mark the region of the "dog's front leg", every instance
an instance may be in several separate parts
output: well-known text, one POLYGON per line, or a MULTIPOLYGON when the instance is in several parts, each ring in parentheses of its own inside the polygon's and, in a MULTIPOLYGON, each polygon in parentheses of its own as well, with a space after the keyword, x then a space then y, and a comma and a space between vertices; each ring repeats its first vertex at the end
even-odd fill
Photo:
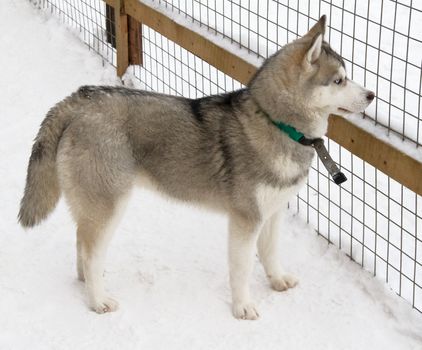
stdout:
POLYGON ((255 253, 255 248, 259 230, 259 225, 250 221, 250 220, 235 216, 231 216, 229 222, 229 257, 230 281, 232 292, 232 308, 233 314, 236 318, 253 320, 258 318, 258 312, 250 296, 249 283, 250 276, 252 271, 255 253))
POLYGON ((282 220, 282 212, 276 213, 266 221, 260 233, 257 246, 258 246, 258 252, 260 260, 263 265, 272 288, 278 291, 283 291, 293 287, 299 282, 294 276, 284 273, 284 272, 281 266, 280 257, 280 247, 279 243, 280 225, 279 225, 282 220))

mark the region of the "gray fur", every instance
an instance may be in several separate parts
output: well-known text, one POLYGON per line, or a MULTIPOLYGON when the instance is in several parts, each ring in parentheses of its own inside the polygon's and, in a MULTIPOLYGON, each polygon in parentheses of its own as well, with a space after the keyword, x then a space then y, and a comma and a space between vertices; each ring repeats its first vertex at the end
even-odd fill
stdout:
POLYGON ((329 111, 311 106, 309 102, 319 87, 327 84, 345 63, 324 42, 317 62, 310 64, 304 58, 318 36, 325 32, 325 17, 304 37, 286 46, 266 61, 246 88, 226 94, 206 97, 195 100, 120 87, 96 86, 84 86, 51 109, 43 123, 34 144, 28 168, 27 182, 18 219, 24 227, 36 225, 51 212, 63 191, 78 226, 78 277, 86 281, 92 307, 98 312, 113 311, 117 304, 105 295, 101 280, 101 270, 109 229, 121 204, 135 183, 152 185, 160 192, 179 200, 200 204, 228 213, 230 220, 229 258, 231 283, 233 292, 233 312, 236 317, 254 319, 258 315, 255 308, 248 298, 247 281, 253 261, 252 246, 262 229, 265 233, 259 241, 259 250, 266 270, 274 289, 283 290, 296 285, 294 279, 282 274, 275 265, 277 250, 273 247, 275 225, 270 220, 280 203, 286 203, 285 195, 296 190, 306 179, 314 154, 313 148, 298 144, 276 128, 268 118, 288 123, 309 137, 321 137, 326 131, 329 111), (265 209, 263 205, 271 192, 282 196, 265 209))
POLYGON ((299 147, 276 129, 265 116, 261 114, 248 89, 241 90, 219 96, 213 96, 192 100, 118 87, 83 86, 75 93, 55 106, 49 113, 42 125, 34 146, 29 165, 28 179, 19 219, 26 227, 36 224, 51 211, 59 195, 57 183, 55 164, 57 147, 59 151, 57 166, 60 172, 70 171, 64 175, 72 182, 68 187, 74 187, 73 178, 87 198, 105 197, 128 192, 138 173, 146 174, 161 191, 177 199, 211 205, 256 218, 259 216, 253 198, 245 198, 258 183, 266 183, 273 186, 284 187, 297 183, 299 178, 285 178, 273 173, 271 169, 272 159, 282 152, 292 158, 301 159, 302 177, 306 176, 313 153, 312 148, 299 147), (39 181, 48 187, 42 189, 34 185, 33 180, 42 166, 52 171, 37 174, 39 181), (31 210, 39 211, 34 218, 31 210), (121 150, 127 151, 122 157, 121 150), (99 174, 98 167, 103 170, 99 174))
POLYGON ((63 132, 67 127, 69 119, 66 114, 66 108, 58 114, 58 107, 53 107, 48 113, 42 124, 33 146, 28 168, 25 191, 21 203, 21 207, 18 216, 19 222, 25 227, 31 227, 37 224, 47 216, 54 208, 60 196, 60 189, 57 174, 56 163, 57 147, 63 132))

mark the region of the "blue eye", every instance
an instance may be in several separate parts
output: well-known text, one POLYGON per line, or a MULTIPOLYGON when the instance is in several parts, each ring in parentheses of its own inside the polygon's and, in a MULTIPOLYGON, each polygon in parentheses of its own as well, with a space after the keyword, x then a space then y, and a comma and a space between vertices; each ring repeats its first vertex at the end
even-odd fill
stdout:
POLYGON ((344 81, 341 79, 336 79, 334 82, 335 84, 339 85, 344 81))

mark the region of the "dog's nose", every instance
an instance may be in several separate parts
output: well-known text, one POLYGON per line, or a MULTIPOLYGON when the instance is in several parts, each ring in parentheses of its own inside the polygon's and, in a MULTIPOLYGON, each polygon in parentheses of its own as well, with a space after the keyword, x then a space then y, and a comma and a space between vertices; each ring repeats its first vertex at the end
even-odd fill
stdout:
POLYGON ((366 99, 370 102, 374 99, 375 95, 374 92, 369 92, 366 97, 368 98, 366 99))

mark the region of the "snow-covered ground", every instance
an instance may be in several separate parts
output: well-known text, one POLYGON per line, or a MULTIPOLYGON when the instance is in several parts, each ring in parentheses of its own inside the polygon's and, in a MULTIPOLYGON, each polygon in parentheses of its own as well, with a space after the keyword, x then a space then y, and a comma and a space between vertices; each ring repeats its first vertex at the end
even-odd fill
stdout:
POLYGON ((75 251, 75 228, 63 202, 46 222, 31 231, 24 231, 16 224, 16 215, 25 180, 27 162, 33 138, 47 110, 56 102, 83 84, 118 84, 114 69, 106 65, 72 34, 25 2, 17 0, 1 1, 0 42, 0 117, 2 122, 0 152, 0 349, 302 349, 422 349, 422 316, 380 282, 351 261, 334 246, 329 246, 298 218, 291 215, 283 230, 283 262, 287 270, 300 277, 300 284, 294 289, 282 294, 270 290, 261 267, 257 262, 251 286, 261 314, 260 320, 254 322, 238 321, 231 316, 226 257, 226 218, 168 201, 146 191, 136 190, 110 249, 105 276, 108 288, 120 301, 121 309, 114 314, 98 315, 88 310, 85 302, 84 285, 76 280, 75 251))

